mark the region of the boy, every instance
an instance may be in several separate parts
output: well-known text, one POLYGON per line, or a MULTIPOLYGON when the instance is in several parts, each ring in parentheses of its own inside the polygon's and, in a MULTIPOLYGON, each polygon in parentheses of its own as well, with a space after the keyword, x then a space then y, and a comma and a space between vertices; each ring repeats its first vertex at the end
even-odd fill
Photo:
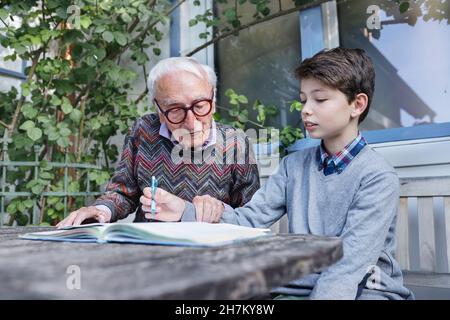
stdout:
MULTIPOLYGON (((301 83, 300 97, 303 107, 301 114, 304 125, 311 138, 321 139, 321 145, 294 153, 282 159, 278 170, 244 207, 233 209, 225 204, 221 222, 258 227, 269 227, 284 215, 289 215, 289 232, 294 233, 341 237, 343 241, 344 255, 341 260, 319 274, 311 274, 272 291, 273 296, 277 299, 287 299, 307 297, 314 299, 412 299, 413 295, 403 284, 401 269, 394 258, 396 217, 399 194, 399 181, 394 169, 367 144, 357 128, 367 115, 374 91, 374 68, 372 62, 363 50, 336 48, 328 51, 323 51, 303 61, 295 72, 301 83)), ((161 207, 184 216, 183 220, 196 218, 192 204, 172 201, 168 204, 169 194, 161 190, 155 199, 161 207)), ((144 205, 148 199, 141 199, 144 205)), ((162 211, 160 219, 165 219, 162 211)))

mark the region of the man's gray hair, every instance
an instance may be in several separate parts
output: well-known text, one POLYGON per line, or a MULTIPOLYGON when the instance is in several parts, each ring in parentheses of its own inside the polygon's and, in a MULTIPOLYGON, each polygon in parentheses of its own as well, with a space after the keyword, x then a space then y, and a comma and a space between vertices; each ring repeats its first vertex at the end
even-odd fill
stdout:
POLYGON ((213 69, 207 65, 201 64, 195 59, 191 57, 172 57, 161 60, 157 63, 151 70, 148 77, 148 86, 149 92, 154 98, 156 87, 156 83, 162 76, 172 72, 179 71, 185 71, 191 73, 200 78, 206 79, 213 88, 216 89, 217 77, 213 69))

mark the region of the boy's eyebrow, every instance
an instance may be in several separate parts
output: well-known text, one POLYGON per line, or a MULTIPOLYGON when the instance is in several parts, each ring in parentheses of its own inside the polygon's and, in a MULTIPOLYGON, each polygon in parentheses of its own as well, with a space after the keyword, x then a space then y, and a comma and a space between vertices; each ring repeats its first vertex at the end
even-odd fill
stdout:
MULTIPOLYGON (((315 89, 311 91, 311 93, 323 91, 327 91, 325 89, 319 88, 320 89, 315 89)), ((305 94, 305 92, 301 91, 300 90, 300 94, 305 94)))

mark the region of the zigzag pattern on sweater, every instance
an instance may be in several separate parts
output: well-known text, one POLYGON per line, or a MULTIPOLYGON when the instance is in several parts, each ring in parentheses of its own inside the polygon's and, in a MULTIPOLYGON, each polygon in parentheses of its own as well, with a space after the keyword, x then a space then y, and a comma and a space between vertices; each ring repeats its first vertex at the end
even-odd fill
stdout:
POLYGON ((209 195, 234 207, 241 206, 248 202, 259 187, 259 179, 258 170, 248 140, 245 135, 228 126, 217 123, 217 131, 218 141, 216 146, 201 151, 189 152, 177 163, 173 162, 172 152, 175 145, 169 140, 159 135, 160 122, 157 114, 149 114, 138 119, 127 135, 125 141, 121 159, 104 195, 97 199, 95 205, 101 204, 106 205, 113 211, 113 220, 124 218, 138 208, 135 221, 146 221, 144 214, 140 209, 139 200, 143 189, 150 185, 152 175, 157 177, 159 187, 188 201, 199 195, 209 195), (237 139, 227 139, 231 131, 237 139), (235 160, 240 157, 243 163, 229 160, 235 160), (196 164, 195 159, 202 160, 196 164), (244 145, 238 141, 245 141, 244 145))

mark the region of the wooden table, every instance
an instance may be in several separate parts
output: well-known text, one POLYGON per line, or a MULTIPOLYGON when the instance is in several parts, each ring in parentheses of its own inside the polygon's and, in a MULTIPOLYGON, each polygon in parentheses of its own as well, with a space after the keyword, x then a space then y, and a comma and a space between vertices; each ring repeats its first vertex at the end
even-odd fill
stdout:
POLYGON ((340 259, 343 253, 341 239, 312 236, 280 234, 243 243, 217 248, 204 248, 123 244, 107 244, 36 241, 19 239, 18 234, 49 230, 53 228, 31 227, 0 227, 0 299, 245 299, 268 292, 271 288, 285 284, 290 281, 321 270, 340 259), (79 274, 79 282, 71 281, 79 274), (80 289, 75 288, 78 282, 80 289))

